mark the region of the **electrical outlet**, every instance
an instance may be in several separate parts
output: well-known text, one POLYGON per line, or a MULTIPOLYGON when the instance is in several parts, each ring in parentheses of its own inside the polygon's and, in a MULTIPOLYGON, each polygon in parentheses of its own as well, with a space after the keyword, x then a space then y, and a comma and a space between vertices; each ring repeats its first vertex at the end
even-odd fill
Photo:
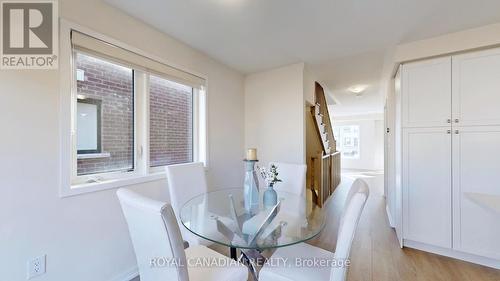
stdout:
POLYGON ((43 255, 36 257, 28 261, 28 266, 27 270, 28 274, 27 279, 31 279, 37 276, 44 274, 46 271, 46 255, 43 255))

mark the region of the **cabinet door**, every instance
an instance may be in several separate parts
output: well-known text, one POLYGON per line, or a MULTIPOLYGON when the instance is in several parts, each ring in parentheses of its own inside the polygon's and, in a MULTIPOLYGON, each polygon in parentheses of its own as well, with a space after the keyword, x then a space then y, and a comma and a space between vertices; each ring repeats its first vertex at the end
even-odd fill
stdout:
POLYGON ((499 181, 500 169, 500 126, 457 127, 453 135, 453 225, 454 249, 500 260, 500 185, 499 181))
POLYGON ((403 127, 430 127, 447 126, 451 120, 451 57, 440 58, 413 63, 403 64, 402 90, 403 94, 402 97, 403 127))
POLYGON ((411 128, 403 130, 403 235, 405 239, 451 249, 452 243, 452 235, 451 176, 451 135, 448 128, 411 128))
POLYGON ((458 123, 459 126, 476 125, 500 125, 500 49, 489 50, 459 55, 453 57, 453 121, 458 123))

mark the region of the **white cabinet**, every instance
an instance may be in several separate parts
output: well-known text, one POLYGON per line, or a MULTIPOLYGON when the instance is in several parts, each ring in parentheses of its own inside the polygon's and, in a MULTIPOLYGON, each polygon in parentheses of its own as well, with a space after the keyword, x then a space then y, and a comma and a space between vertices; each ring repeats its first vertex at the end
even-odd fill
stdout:
POLYGON ((450 125, 451 119, 451 57, 447 57, 411 63, 403 65, 402 84, 403 95, 402 104, 402 127, 428 127, 445 126, 450 125))
MULTIPOLYGON (((396 192, 400 181, 402 192, 402 229, 403 245, 430 251, 500 268, 500 48, 404 64, 401 68, 401 101, 396 100, 396 127, 400 127, 400 141, 395 137, 396 142, 395 171, 402 170, 400 174, 396 173, 396 192)), ((397 75, 395 89, 397 98, 399 80, 397 75)))
POLYGON ((451 134, 448 128, 408 128, 403 130, 403 218, 403 227, 404 239, 446 248, 452 248, 452 218, 451 197, 452 193, 451 170, 451 134))
POLYGON ((454 196, 453 205, 454 249, 491 258, 500 259, 500 183, 499 179, 500 171, 500 126, 472 126, 468 127, 456 127, 453 136, 453 192, 454 196))
POLYGON ((500 49, 495 49, 453 56, 453 122, 457 121, 459 126, 479 125, 500 125, 500 49))

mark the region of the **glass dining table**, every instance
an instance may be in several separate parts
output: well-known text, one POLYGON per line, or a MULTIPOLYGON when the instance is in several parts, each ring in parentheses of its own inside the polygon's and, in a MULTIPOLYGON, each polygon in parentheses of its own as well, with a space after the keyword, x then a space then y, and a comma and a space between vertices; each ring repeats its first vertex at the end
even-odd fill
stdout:
POLYGON ((265 189, 260 189, 259 209, 250 213, 244 209, 244 198, 243 187, 234 189, 223 189, 202 194, 191 199, 185 203, 180 212, 180 219, 183 225, 192 233, 202 238, 230 248, 231 258, 236 259, 236 249, 240 249, 241 255, 238 259, 247 265, 254 278, 257 278, 257 273, 255 260, 266 260, 261 254, 264 250, 288 246, 312 239, 321 232, 325 224, 325 215, 322 209, 317 208, 313 211, 309 211, 305 197, 288 192, 278 191, 278 201, 275 206, 264 207, 262 198, 265 189))

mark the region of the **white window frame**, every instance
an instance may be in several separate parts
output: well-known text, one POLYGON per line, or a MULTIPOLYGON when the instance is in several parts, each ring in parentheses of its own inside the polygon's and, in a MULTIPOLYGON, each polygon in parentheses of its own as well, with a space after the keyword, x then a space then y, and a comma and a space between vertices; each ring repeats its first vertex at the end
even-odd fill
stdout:
MULTIPOLYGON (((208 80, 205 75, 181 68, 162 59, 125 44, 82 26, 63 19, 60 20, 60 55, 59 60, 60 82, 60 101, 61 159, 60 196, 64 197, 153 181, 165 179, 164 167, 149 167, 149 156, 149 74, 134 67, 134 171, 124 171, 103 173, 77 176, 77 170, 76 127, 75 113, 77 101, 76 72, 70 35, 72 30, 80 32, 164 64, 169 65, 205 79, 205 86, 200 89, 193 88, 193 162, 203 162, 208 170, 207 102, 207 90, 208 80)), ((116 61, 109 60, 119 65, 116 61)))

